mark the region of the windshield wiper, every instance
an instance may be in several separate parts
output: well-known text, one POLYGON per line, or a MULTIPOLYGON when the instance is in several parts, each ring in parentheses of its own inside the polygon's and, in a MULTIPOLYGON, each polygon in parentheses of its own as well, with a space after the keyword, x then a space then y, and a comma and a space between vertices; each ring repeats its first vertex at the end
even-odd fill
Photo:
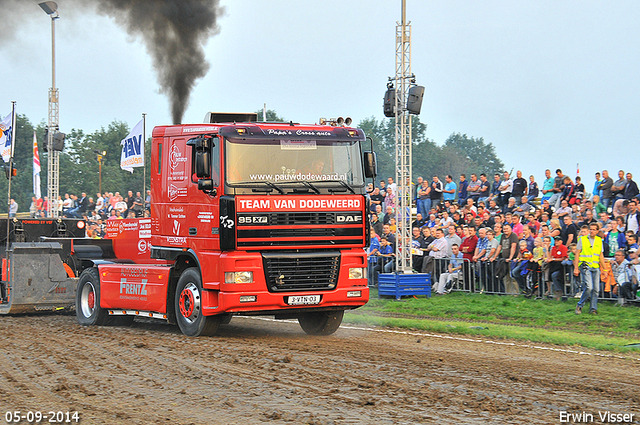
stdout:
MULTIPOLYGON (((335 182, 339 183, 347 190, 354 194, 356 193, 351 186, 350 186, 345 182, 342 180, 324 180, 320 181, 323 183, 328 182, 335 182)), ((337 190, 329 188, 328 190, 331 192, 337 192, 337 190)))
MULTIPOLYGON (((269 187, 272 190, 262 189, 269 192, 275 189, 279 194, 286 194, 280 187, 269 181, 242 181, 240 182, 235 182, 228 185, 232 187, 236 186, 241 187, 255 187, 252 185, 259 184, 263 184, 269 187)), ((253 191, 261 191, 254 188, 253 191)))
POLYGON ((312 190, 317 194, 319 194, 321 193, 319 189, 311 183, 306 181, 301 181, 301 183, 302 183, 306 186, 312 190))

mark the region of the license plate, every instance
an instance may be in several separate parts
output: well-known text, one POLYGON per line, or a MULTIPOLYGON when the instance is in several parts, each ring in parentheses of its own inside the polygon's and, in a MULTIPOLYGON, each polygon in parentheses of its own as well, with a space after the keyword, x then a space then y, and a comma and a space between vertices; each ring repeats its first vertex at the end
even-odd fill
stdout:
POLYGON ((319 304, 321 297, 320 295, 310 295, 306 296, 289 296, 287 301, 288 305, 308 305, 319 304))

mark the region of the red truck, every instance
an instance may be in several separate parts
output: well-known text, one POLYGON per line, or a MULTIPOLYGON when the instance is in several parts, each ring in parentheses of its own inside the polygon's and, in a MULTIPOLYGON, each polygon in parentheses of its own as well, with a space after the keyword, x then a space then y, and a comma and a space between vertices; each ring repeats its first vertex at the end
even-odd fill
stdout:
POLYGON ((367 205, 364 188, 365 178, 375 176, 375 155, 361 150, 365 137, 362 130, 331 122, 327 125, 309 125, 255 122, 256 114, 207 114, 206 123, 155 127, 153 131, 151 159, 151 218, 143 219, 109 220, 107 233, 116 259, 95 260, 80 274, 76 295, 76 312, 79 323, 86 325, 131 322, 136 316, 163 319, 178 325, 183 334, 191 336, 211 335, 234 315, 272 315, 279 319, 296 318, 307 334, 327 335, 336 331, 341 323, 344 311, 360 307, 368 301, 365 247, 368 243, 367 205))

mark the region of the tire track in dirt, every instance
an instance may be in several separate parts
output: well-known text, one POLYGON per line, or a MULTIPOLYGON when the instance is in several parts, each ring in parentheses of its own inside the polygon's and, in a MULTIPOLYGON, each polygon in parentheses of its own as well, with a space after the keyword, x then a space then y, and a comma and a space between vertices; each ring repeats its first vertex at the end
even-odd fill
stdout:
POLYGON ((220 336, 194 339, 182 336, 175 327, 154 323, 136 323, 131 327, 80 327, 71 316, 0 317, 0 333, 3 343, 0 358, 0 407, 5 409, 38 410, 49 404, 53 410, 79 410, 84 423, 176 423, 249 424, 258 423, 363 424, 468 423, 557 423, 560 408, 577 411, 596 409, 632 414, 640 403, 636 390, 638 363, 628 360, 579 356, 566 353, 535 351, 521 347, 474 344, 469 342, 396 334, 384 334, 343 328, 330 337, 306 337, 296 324, 267 322, 242 318, 220 328, 220 336), (630 373, 612 374, 612 369, 626 366, 630 373))

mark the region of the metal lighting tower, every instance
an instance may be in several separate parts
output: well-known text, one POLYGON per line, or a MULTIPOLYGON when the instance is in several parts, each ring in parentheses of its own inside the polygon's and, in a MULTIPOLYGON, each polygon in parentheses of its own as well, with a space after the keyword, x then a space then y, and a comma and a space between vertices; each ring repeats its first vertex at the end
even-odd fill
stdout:
POLYGON ((412 166, 412 152, 411 117, 407 109, 408 90, 410 81, 416 79, 411 72, 411 27, 406 20, 406 1, 402 0, 402 20, 396 27, 396 63, 395 84, 396 89, 395 104, 395 150, 397 194, 396 203, 397 207, 396 214, 397 223, 396 240, 397 245, 396 254, 396 273, 412 273, 412 260, 411 249, 412 237, 411 224, 412 190, 411 186, 412 166))
POLYGON ((57 4, 51 0, 38 4, 51 18, 52 38, 52 86, 49 90, 48 129, 48 138, 47 142, 48 152, 48 194, 49 200, 47 213, 49 217, 57 217, 58 213, 57 204, 57 200, 59 192, 59 151, 52 149, 54 136, 59 126, 59 95, 55 80, 55 20, 59 18, 57 10, 57 4))

